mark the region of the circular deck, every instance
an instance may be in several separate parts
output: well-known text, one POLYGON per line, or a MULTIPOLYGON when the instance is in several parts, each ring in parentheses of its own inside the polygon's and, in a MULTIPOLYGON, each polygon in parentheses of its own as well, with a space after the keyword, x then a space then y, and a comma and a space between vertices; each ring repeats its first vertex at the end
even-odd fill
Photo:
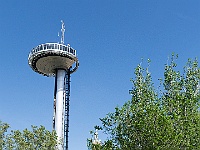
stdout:
POLYGON ((79 64, 78 63, 78 59, 76 56, 76 50, 69 46, 68 44, 67 46, 63 44, 53 43, 45 43, 47 44, 42 44, 32 49, 30 53, 28 58, 28 62, 30 66, 34 71, 39 73, 45 76, 55 76, 56 71, 57 69, 61 69, 68 70, 71 66, 72 68, 71 70, 70 68, 70 73, 72 73, 77 70, 79 64))

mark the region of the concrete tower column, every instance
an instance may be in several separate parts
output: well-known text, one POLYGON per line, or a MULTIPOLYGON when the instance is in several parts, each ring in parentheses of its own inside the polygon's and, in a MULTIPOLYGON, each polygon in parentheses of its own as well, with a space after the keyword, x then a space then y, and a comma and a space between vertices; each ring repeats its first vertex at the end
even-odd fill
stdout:
POLYGON ((64 70, 57 70, 57 75, 56 73, 57 79, 57 83, 56 87, 57 85, 56 98, 56 105, 55 122, 55 130, 57 134, 59 142, 60 142, 62 143, 58 145, 58 149, 61 150, 63 150, 63 120, 64 107, 65 93, 65 79, 66 71, 64 70))

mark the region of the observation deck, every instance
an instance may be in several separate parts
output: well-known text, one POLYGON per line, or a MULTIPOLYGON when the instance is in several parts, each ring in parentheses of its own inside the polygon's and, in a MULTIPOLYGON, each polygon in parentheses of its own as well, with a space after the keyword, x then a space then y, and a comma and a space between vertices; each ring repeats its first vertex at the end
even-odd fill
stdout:
POLYGON ((78 64, 78 59, 76 56, 76 50, 71 47, 70 46, 69 44, 67 45, 56 43, 44 43, 46 44, 42 44, 32 49, 28 57, 28 62, 31 68, 36 72, 45 76, 55 76, 56 72, 56 70, 60 69, 67 70, 70 68, 70 73, 72 73, 77 70, 79 63, 78 64))

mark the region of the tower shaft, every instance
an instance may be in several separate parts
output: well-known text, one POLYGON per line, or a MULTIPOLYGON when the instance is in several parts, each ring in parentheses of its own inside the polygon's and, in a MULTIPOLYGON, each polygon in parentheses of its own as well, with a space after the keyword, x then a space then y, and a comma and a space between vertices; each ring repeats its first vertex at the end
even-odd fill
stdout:
POLYGON ((55 122, 55 130, 57 134, 58 138, 58 141, 61 143, 58 145, 58 149, 60 150, 63 150, 63 120, 64 107, 65 99, 65 80, 66 72, 67 71, 63 70, 58 69, 56 75, 56 85, 57 83, 56 88, 56 99, 55 122))
POLYGON ((69 110, 70 92, 70 69, 66 70, 68 71, 62 70, 57 70, 56 75, 55 82, 54 101, 54 111, 53 124, 53 128, 56 131, 60 144, 58 147, 59 150, 68 150, 68 142, 69 124, 69 110))

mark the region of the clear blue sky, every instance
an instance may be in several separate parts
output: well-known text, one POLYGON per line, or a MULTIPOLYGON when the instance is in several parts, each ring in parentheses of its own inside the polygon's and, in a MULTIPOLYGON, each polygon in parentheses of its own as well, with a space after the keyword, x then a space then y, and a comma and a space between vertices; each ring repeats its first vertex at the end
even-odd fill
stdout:
POLYGON ((140 63, 142 58, 146 61, 149 57, 152 61, 150 69, 156 87, 158 83, 157 79, 163 76, 164 65, 172 52, 179 53, 179 58, 178 63, 180 68, 184 66, 188 58, 200 57, 200 0, 195 0, 191 1, 185 0, 150 0, 80 0, 31 0, 27 1, 21 0, 8 0, 0 2, 0 68, 1 72, 0 77, 0 120, 9 123, 14 130, 28 128, 32 125, 44 125, 48 130, 52 130, 54 78, 48 78, 33 72, 28 65, 27 58, 29 53, 32 48, 40 44, 48 42, 57 42, 61 40, 56 36, 61 27, 60 20, 64 20, 66 26, 65 43, 70 43, 71 46, 76 49, 80 63, 80 67, 71 77, 70 125, 69 142, 69 150, 86 150, 86 140, 89 136, 89 131, 93 129, 93 126, 100 123, 99 118, 104 116, 109 112, 114 111, 114 107, 118 105, 120 106, 132 97, 127 93, 132 86, 130 80, 134 76, 133 72, 136 65, 140 63))

